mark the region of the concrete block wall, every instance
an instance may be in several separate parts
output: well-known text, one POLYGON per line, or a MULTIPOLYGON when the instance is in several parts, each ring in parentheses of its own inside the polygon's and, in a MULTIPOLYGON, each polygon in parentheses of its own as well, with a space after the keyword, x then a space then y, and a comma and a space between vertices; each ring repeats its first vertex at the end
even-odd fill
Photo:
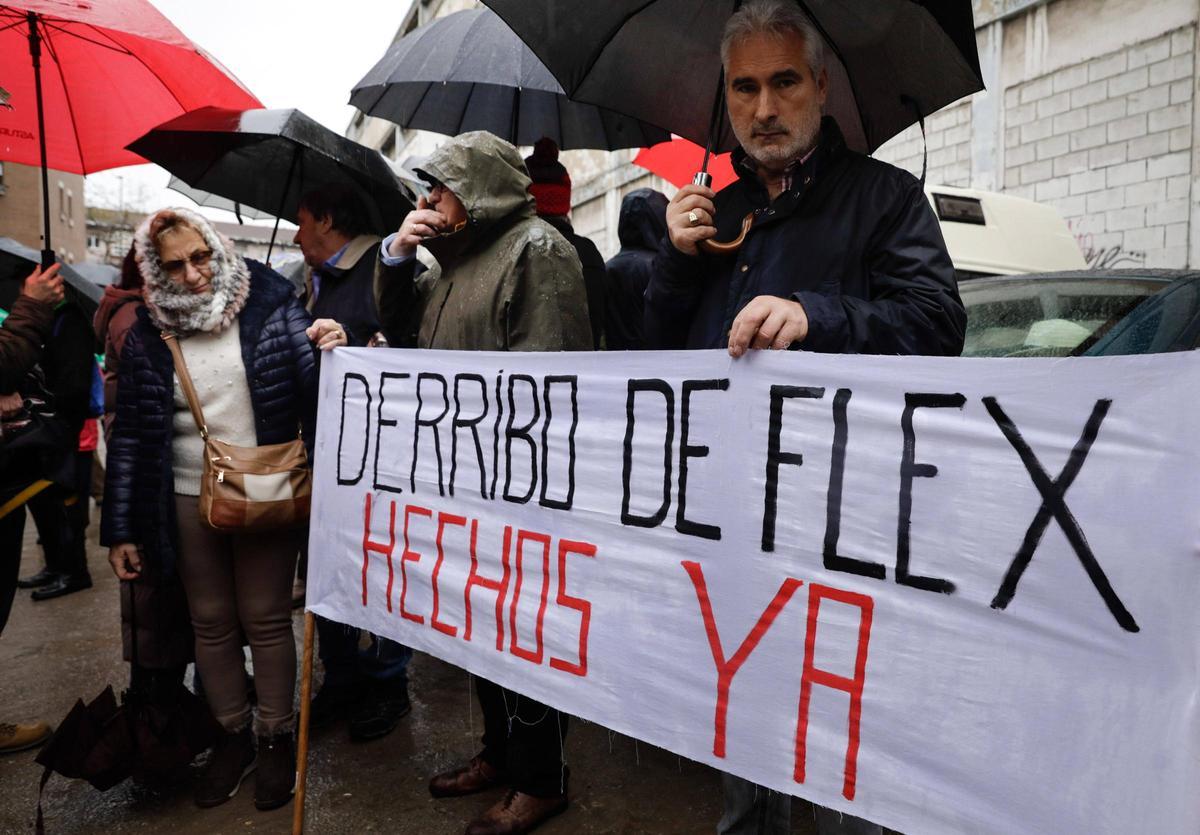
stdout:
POLYGON ((1183 267, 1187 265, 1192 161, 1195 27, 1190 26, 1037 77, 1004 90, 1003 188, 1009 193, 1055 205, 1070 224, 1092 266, 1183 267))
MULTIPOLYGON (((936 184, 964 187, 971 186, 971 149, 972 113, 970 100, 966 100, 929 116, 925 125, 928 158, 927 181, 936 184)), ((923 150, 925 146, 919 126, 912 126, 875 151, 875 157, 907 170, 919 177, 922 171, 923 150)))

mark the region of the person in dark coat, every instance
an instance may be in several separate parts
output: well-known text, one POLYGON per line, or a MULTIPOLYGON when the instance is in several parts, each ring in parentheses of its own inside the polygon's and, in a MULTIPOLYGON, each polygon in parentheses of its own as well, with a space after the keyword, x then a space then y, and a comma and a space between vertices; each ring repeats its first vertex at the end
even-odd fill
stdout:
POLYGON ((91 418, 91 394, 96 372, 93 350, 94 337, 90 322, 80 306, 69 300, 55 308, 51 331, 39 361, 53 400, 55 414, 65 427, 69 437, 64 439, 64 458, 54 484, 29 500, 28 505, 45 553, 45 568, 17 583, 22 588, 33 588, 32 601, 42 601, 91 588, 92 581, 87 564, 86 534, 92 453, 80 451, 85 425, 91 418))
MULTIPOLYGON (((738 179, 717 194, 697 184, 682 187, 667 207, 668 238, 663 242, 646 295, 645 323, 647 344, 659 348, 726 348, 735 359, 750 349, 798 349, 830 353, 957 355, 963 346, 966 317, 940 229, 919 182, 905 171, 849 151, 835 120, 821 115, 828 83, 821 37, 799 6, 789 0, 749 0, 727 21, 721 48, 728 116, 740 146, 732 155, 738 179), (735 239, 747 214, 754 222, 742 245, 733 254, 701 254, 700 241, 735 239)), ((790 798, 725 774, 725 807, 718 833, 789 833, 790 798)), ((817 807, 817 832, 879 835, 882 827, 861 819, 817 807)))
MULTIPOLYGON (((8 621, 17 586, 25 521, 25 512, 19 497, 38 476, 28 460, 15 460, 6 453, 2 429, 4 420, 25 406, 19 389, 41 357, 43 346, 51 331, 55 307, 64 297, 62 277, 58 276, 58 264, 43 271, 38 267, 27 277, 5 320, 0 326, 0 634, 8 621), (15 504, 5 512, 3 507, 15 504)), ((0 754, 24 750, 39 745, 49 737, 52 728, 41 721, 29 723, 0 722, 0 754)))
POLYGON ((58 273, 59 265, 55 264, 43 271, 38 267, 27 277, 0 328, 0 395, 13 393, 41 356, 43 345, 49 335, 56 307, 64 298, 63 279, 58 273))
MULTIPOLYGON (((306 308, 316 317, 336 320, 346 327, 348 344, 356 348, 379 342, 381 328, 373 287, 381 238, 368 234, 365 210, 354 191, 337 183, 327 184, 302 196, 299 211, 299 228, 294 238, 312 272, 306 290, 306 308)), ((317 616, 319 655, 325 671, 322 687, 311 701, 310 726, 318 729, 346 715, 351 740, 366 741, 387 735, 410 710, 407 670, 413 650, 397 642, 369 633, 369 646, 359 650, 360 629, 317 616)), ((301 559, 301 579, 306 574, 307 562, 301 559)))
POLYGON ((801 32, 792 19, 808 20, 782 0, 756 0, 729 21, 735 35, 743 24, 770 26, 727 42, 728 110, 741 146, 732 153, 738 179, 717 194, 702 186, 684 186, 670 203, 667 214, 670 240, 662 247, 646 297, 646 329, 653 348, 727 348, 736 357, 750 348, 796 348, 829 353, 957 355, 962 349, 966 318, 938 222, 916 177, 886 163, 849 151, 834 119, 820 116, 826 87, 824 70, 812 69, 811 44, 820 52, 820 37, 801 32), (733 62, 749 63, 752 48, 771 49, 772 67, 789 74, 786 94, 733 62), (714 257, 697 254, 698 241, 735 239, 747 213, 755 222, 742 247, 733 255, 714 257))
POLYGON ((302 300, 313 318, 337 320, 346 330, 349 346, 364 347, 381 330, 373 292, 374 272, 381 238, 369 233, 366 211, 354 191, 342 184, 328 183, 303 195, 298 208, 299 226, 293 240, 300 247, 310 273, 302 300))
POLYGON ((98 349, 104 356, 103 374, 104 402, 104 434, 106 442, 110 439, 115 412, 117 384, 121 355, 127 333, 136 320, 138 308, 143 304, 143 281, 136 262, 134 249, 132 245, 123 260, 120 276, 117 282, 106 287, 93 320, 98 349))
POLYGON ((287 531, 224 534, 203 525, 198 503, 205 445, 180 388, 164 333, 176 338, 198 396, 208 432, 228 443, 246 447, 289 442, 300 432, 311 445, 316 410, 317 360, 315 349, 345 344, 344 329, 330 320, 311 321, 287 281, 259 263, 241 258, 204 217, 185 209, 167 209, 148 217, 134 236, 146 304, 127 334, 118 382, 117 407, 109 449, 101 532, 114 573, 122 581, 138 581, 143 575, 177 573, 185 589, 195 637, 195 653, 211 712, 224 729, 195 788, 195 802, 204 808, 226 802, 256 765, 255 806, 266 811, 289 802, 294 782, 293 707, 297 663, 291 621, 291 588, 299 539, 287 531), (242 647, 244 634, 254 662, 257 716, 248 702, 242 647))
POLYGON ((652 274, 655 257, 666 232, 665 214, 668 201, 665 195, 653 189, 645 188, 632 191, 623 198, 617 229, 622 249, 606 264, 606 299, 604 328, 607 348, 611 350, 637 350, 643 348, 644 295, 652 274))
POLYGON ((572 183, 567 169, 558 161, 559 149, 552 139, 545 137, 535 143, 533 154, 524 160, 531 182, 529 191, 535 198, 538 216, 552 226, 570 242, 578 254, 581 263, 594 349, 600 350, 604 338, 606 278, 604 260, 594 243, 587 238, 576 234, 569 218, 572 183))

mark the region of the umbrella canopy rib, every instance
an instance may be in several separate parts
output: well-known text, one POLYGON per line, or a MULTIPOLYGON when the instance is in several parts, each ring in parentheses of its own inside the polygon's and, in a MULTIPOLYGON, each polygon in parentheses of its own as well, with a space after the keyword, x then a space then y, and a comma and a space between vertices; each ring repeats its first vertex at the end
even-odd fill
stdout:
MULTIPOLYGON (((132 56, 131 52, 125 47, 99 41, 85 36, 78 32, 72 31, 65 26, 57 23, 55 19, 39 16, 44 29, 53 29, 60 33, 83 41, 99 47, 108 49, 123 55, 132 56)), ((98 35, 103 35, 102 32, 89 24, 84 24, 98 35)))
MULTIPOLYGON (((813 14, 805 0, 796 0, 816 28, 824 41, 826 47, 833 51, 842 66, 846 66, 846 61, 836 41, 831 38, 829 33, 824 26, 813 14)), ((860 97, 855 87, 855 82, 850 73, 846 73, 846 81, 852 98, 855 102, 859 101, 860 97)))
MULTIPOLYGON (((647 0, 640 5, 636 6, 618 20, 611 28, 607 35, 598 42, 602 44, 607 44, 634 18, 656 2, 656 0, 647 0)), ((586 64, 580 78, 586 78, 601 58, 603 51, 603 47, 593 51, 590 59, 586 64)), ((568 95, 575 94, 577 87, 567 91, 568 95)))
POLYGON ((70 122, 72 128, 71 133, 77 149, 81 169, 87 173, 85 156, 76 121, 75 112, 64 69, 62 63, 57 57, 56 47, 47 32, 42 35, 42 40, 51 56, 63 86, 64 96, 70 122))

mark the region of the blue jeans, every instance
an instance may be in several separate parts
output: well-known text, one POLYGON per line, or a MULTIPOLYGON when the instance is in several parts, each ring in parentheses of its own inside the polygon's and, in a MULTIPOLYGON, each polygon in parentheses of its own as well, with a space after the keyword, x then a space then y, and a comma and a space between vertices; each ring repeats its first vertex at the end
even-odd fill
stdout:
MULTIPOLYGON (((719 835, 788 835, 790 831, 790 815, 791 797, 771 790, 730 774, 723 773, 724 813, 716 828, 719 835)), ((882 827, 866 820, 815 805, 813 809, 817 832, 821 835, 882 835, 882 827)))
POLYGON ((325 668, 324 686, 341 687, 354 687, 364 679, 401 685, 407 685, 407 668, 413 653, 412 649, 394 641, 371 634, 368 648, 359 649, 360 629, 318 616, 316 620, 319 639, 319 655, 325 668))

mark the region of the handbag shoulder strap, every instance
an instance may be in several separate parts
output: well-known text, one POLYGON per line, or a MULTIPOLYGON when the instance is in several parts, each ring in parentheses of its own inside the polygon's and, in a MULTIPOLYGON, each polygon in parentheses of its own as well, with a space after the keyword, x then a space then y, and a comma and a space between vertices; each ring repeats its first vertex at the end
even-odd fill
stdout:
POLYGON ((204 441, 208 442, 208 432, 198 397, 181 349, 175 336, 165 332, 160 335, 172 354, 176 374, 199 432, 204 441))

